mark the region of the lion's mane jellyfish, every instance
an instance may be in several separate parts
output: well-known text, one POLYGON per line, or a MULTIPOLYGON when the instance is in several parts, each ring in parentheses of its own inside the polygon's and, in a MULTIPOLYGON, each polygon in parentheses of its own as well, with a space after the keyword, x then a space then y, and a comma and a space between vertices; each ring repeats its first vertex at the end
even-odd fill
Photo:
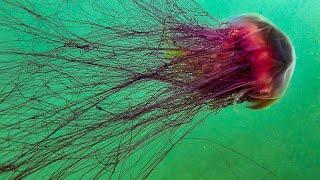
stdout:
POLYGON ((1 1, 0 5, 0 79, 0 173, 4 178, 21 179, 27 177, 39 177, 57 179, 69 177, 100 178, 112 177, 146 178, 166 156, 186 135, 209 115, 231 105, 247 102, 251 109, 260 109, 266 107, 282 96, 289 83, 294 67, 294 50, 288 37, 270 22, 257 15, 241 15, 223 22, 212 17, 193 1, 173 1, 169 0, 149 1, 123 0, 106 1, 88 1, 81 3, 75 1, 47 2, 38 3, 26 1, 1 1))

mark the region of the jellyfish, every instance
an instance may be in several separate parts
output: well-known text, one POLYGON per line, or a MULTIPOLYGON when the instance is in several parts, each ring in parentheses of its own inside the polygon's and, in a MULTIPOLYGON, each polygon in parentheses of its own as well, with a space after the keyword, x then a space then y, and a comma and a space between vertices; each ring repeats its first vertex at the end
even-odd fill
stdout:
POLYGON ((223 21, 211 16, 194 1, 148 0, 111 0, 90 0, 82 3, 74 1, 43 2, 3 0, 0 4, 0 35, 0 128, 0 176, 12 179, 23 179, 29 177, 41 177, 51 179, 59 179, 80 177, 93 179, 108 178, 146 178, 179 142, 210 115, 230 106, 245 103, 252 109, 261 109, 267 107, 283 95, 290 81, 295 63, 295 56, 293 46, 290 40, 282 31, 261 15, 253 14, 243 14, 223 21))

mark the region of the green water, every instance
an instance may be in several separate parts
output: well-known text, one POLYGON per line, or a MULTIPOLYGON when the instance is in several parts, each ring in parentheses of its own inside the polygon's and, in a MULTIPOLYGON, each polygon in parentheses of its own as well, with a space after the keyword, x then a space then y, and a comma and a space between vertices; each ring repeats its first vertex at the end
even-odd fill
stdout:
POLYGON ((268 109, 256 111, 252 111, 238 106, 229 108, 223 111, 218 115, 210 118, 189 135, 187 139, 172 152, 153 174, 152 178, 157 179, 320 179, 320 173, 320 44, 320 1, 314 0, 259 0, 255 1, 247 0, 199 0, 198 2, 209 12, 214 16, 222 19, 245 13, 258 13, 268 18, 290 37, 296 50, 296 66, 290 86, 282 99, 268 109), (227 149, 217 144, 222 144, 244 155, 275 174, 275 177, 262 168, 238 154, 227 149), (191 138, 199 138, 204 140, 196 140, 191 138))
MULTIPOLYGON (((296 53, 296 67, 289 87, 285 95, 277 102, 267 109, 255 111, 247 109, 244 104, 227 108, 216 115, 211 116, 193 131, 174 149, 170 153, 150 175, 149 179, 320 179, 320 173, 320 64, 320 1, 314 0, 242 0, 198 0, 199 4, 213 16, 220 19, 224 19, 246 13, 258 13, 266 17, 270 20, 289 36, 294 45, 296 53)), ((42 179, 38 176, 32 178, 42 179)), ((76 14, 71 8, 72 14, 76 14)))

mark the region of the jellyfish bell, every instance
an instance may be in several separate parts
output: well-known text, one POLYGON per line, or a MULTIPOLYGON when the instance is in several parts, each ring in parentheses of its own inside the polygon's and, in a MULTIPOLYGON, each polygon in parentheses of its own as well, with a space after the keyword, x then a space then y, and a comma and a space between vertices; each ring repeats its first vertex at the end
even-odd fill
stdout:
POLYGON ((281 97, 284 93, 290 81, 295 64, 295 53, 291 42, 289 38, 274 25, 263 17, 258 15, 242 15, 235 18, 230 21, 231 25, 240 29, 241 33, 245 34, 240 43, 244 51, 248 52, 248 59, 251 63, 253 67, 253 74, 256 84, 256 88, 249 93, 251 105, 250 108, 254 109, 258 109, 266 107, 281 97))
POLYGON ((185 82, 192 82, 192 87, 200 92, 202 96, 212 100, 211 106, 215 108, 228 106, 232 101, 237 104, 246 101, 250 103, 250 109, 260 109, 268 106, 282 96, 286 89, 290 81, 294 67, 295 56, 292 44, 286 35, 260 15, 247 15, 238 16, 228 21, 223 27, 209 28, 187 27, 180 27, 180 31, 188 34, 183 37, 175 37, 175 42, 183 42, 182 39, 188 39, 187 43, 181 45, 184 53, 179 54, 180 60, 174 72, 184 77, 185 82), (198 37, 196 41, 188 37, 198 37), (192 72, 191 76, 185 74, 187 72, 192 72))

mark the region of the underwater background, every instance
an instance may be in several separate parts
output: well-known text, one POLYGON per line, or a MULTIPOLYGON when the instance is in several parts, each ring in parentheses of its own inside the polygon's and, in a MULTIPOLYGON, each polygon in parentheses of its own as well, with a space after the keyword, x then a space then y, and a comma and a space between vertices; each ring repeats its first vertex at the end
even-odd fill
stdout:
MULTIPOLYGON (((267 18, 287 34, 292 41, 296 51, 296 65, 291 82, 284 96, 269 108, 261 110, 253 110, 247 109, 245 104, 228 107, 217 114, 208 117, 206 121, 190 133, 182 142, 177 145, 150 175, 148 179, 320 179, 320 173, 320 55, 320 0, 241 0, 196 0, 200 5, 214 17, 225 20, 231 17, 246 13, 258 13, 267 18)), ((0 34, 0 38, 6 36, 5 34, 0 34)), ((28 179, 37 179, 35 176, 28 179)))
POLYGON ((288 35, 292 40, 296 53, 296 67, 290 84, 284 96, 277 102, 267 109, 254 111, 238 105, 223 110, 217 115, 207 118, 204 124, 199 126, 171 152, 152 174, 151 179, 320 179, 320 173, 320 43, 320 1, 314 0, 240 0, 198 0, 201 6, 213 16, 222 19, 245 13, 258 13, 266 17, 288 35), (268 171, 273 172, 276 176, 271 175, 268 171), (258 165, 249 160, 254 160, 258 165), (243 155, 249 159, 244 158, 243 155))

